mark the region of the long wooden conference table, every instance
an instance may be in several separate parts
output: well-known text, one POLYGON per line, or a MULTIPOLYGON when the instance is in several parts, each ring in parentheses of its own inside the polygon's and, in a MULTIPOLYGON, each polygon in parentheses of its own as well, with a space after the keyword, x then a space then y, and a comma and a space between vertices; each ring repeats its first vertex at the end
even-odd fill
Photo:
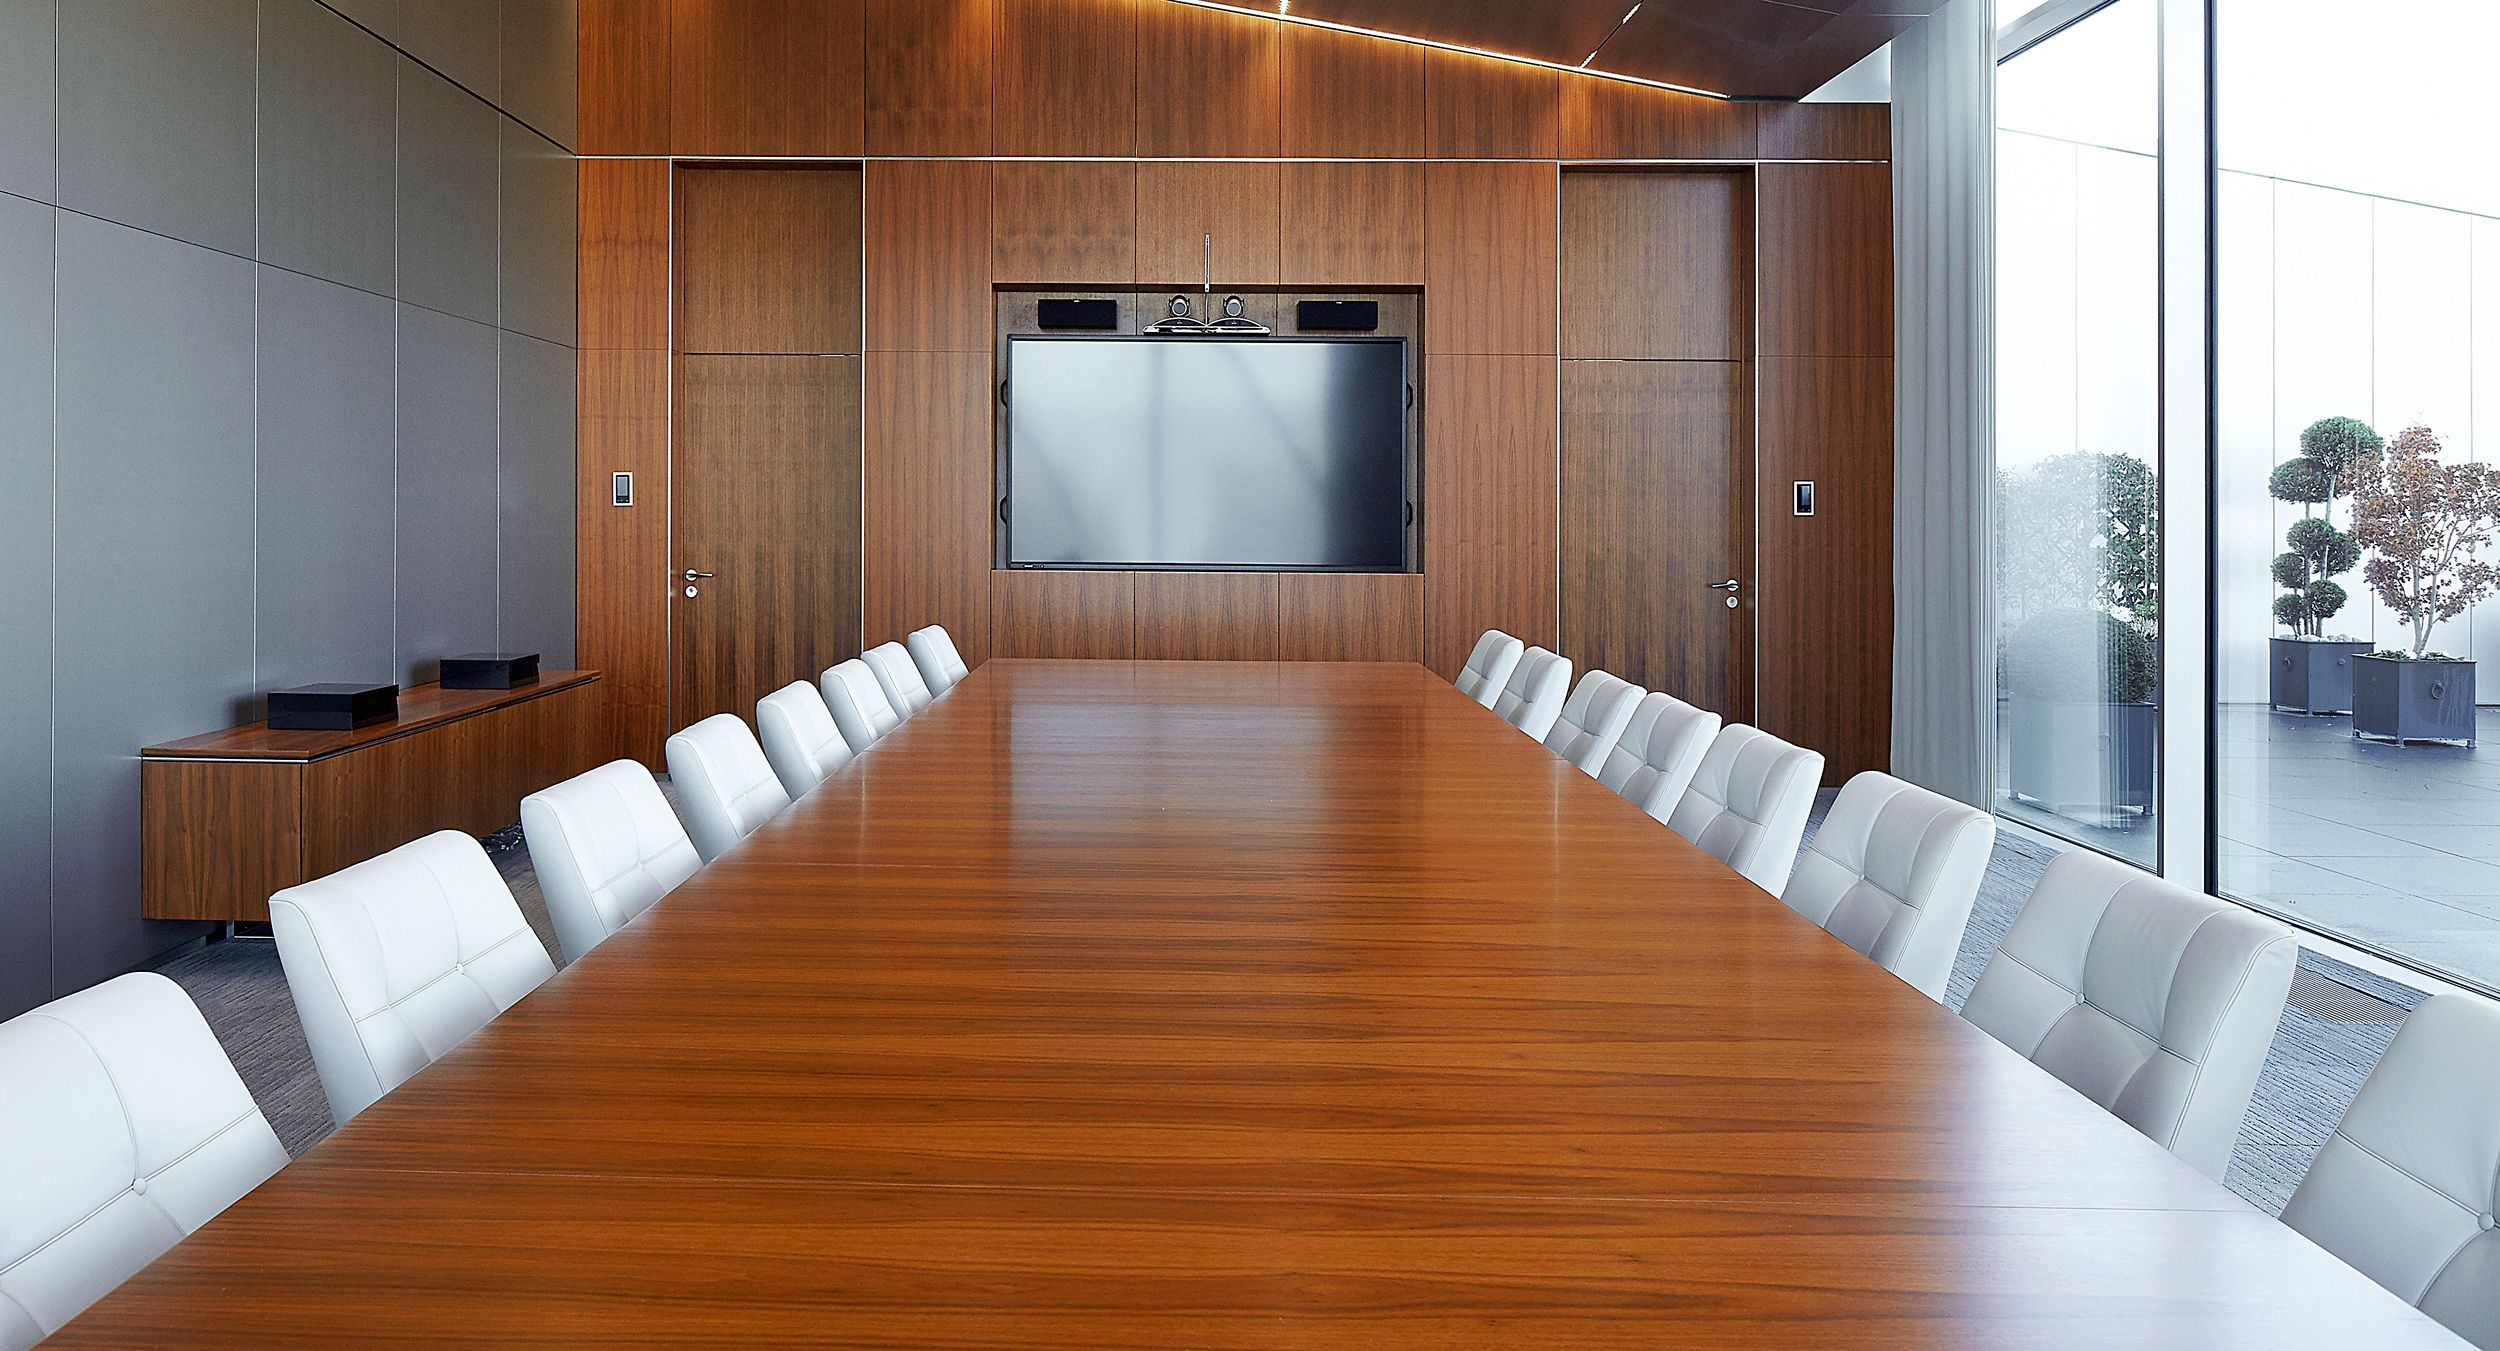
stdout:
POLYGON ((1417 666, 995 661, 593 953, 65 1328, 59 1346, 1236 1346, 2403 1347, 2461 1345, 2404 1305, 1777 903, 1417 666))

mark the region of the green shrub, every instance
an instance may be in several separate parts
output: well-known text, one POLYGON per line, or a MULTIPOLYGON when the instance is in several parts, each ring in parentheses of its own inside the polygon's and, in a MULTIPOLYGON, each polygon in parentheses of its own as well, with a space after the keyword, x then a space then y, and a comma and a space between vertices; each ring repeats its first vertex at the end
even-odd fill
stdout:
POLYGON ((2011 694, 2056 702, 2144 703, 2152 697, 2158 681, 2157 655, 2152 641, 2133 627, 2103 612, 2070 608, 2041 614, 2017 628, 2007 640, 2004 662, 2004 683, 2011 694))

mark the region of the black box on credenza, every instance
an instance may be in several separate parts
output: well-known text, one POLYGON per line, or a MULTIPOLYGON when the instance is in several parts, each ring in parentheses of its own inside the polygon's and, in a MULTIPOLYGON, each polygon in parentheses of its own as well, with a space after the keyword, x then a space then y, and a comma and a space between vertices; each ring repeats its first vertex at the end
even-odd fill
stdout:
POLYGON ((510 689, 534 683, 539 678, 539 653, 483 653, 444 657, 441 661, 440 684, 444 689, 510 689))
POLYGON ((367 685, 343 683, 325 683, 272 691, 267 694, 266 722, 270 728, 280 730, 344 731, 395 719, 398 689, 396 684, 367 685))

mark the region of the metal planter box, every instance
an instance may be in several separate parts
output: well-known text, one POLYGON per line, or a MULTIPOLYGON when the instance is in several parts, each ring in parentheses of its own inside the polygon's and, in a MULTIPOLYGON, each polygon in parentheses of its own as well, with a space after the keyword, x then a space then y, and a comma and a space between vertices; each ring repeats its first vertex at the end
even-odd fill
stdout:
POLYGON ((2445 741, 2475 744, 2475 663, 2470 661, 2417 660, 2364 656, 2354 662, 2353 735, 2396 742, 2445 741))
POLYGON ((2354 662, 2374 650, 2368 642, 2276 637, 2270 640, 2269 697, 2273 709, 2317 715, 2350 713, 2353 708, 2354 662))

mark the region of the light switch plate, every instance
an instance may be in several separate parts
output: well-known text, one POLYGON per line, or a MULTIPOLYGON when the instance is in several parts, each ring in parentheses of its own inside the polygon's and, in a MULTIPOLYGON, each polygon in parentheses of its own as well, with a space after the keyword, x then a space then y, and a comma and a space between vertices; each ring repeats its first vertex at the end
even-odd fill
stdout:
POLYGON ((612 476, 612 505, 618 507, 629 507, 633 505, 633 476, 631 472, 614 472, 612 476))
POLYGON ((1793 514, 1802 517, 1809 517, 1815 515, 1815 483, 1811 481, 1794 481, 1792 486, 1793 496, 1793 514))

